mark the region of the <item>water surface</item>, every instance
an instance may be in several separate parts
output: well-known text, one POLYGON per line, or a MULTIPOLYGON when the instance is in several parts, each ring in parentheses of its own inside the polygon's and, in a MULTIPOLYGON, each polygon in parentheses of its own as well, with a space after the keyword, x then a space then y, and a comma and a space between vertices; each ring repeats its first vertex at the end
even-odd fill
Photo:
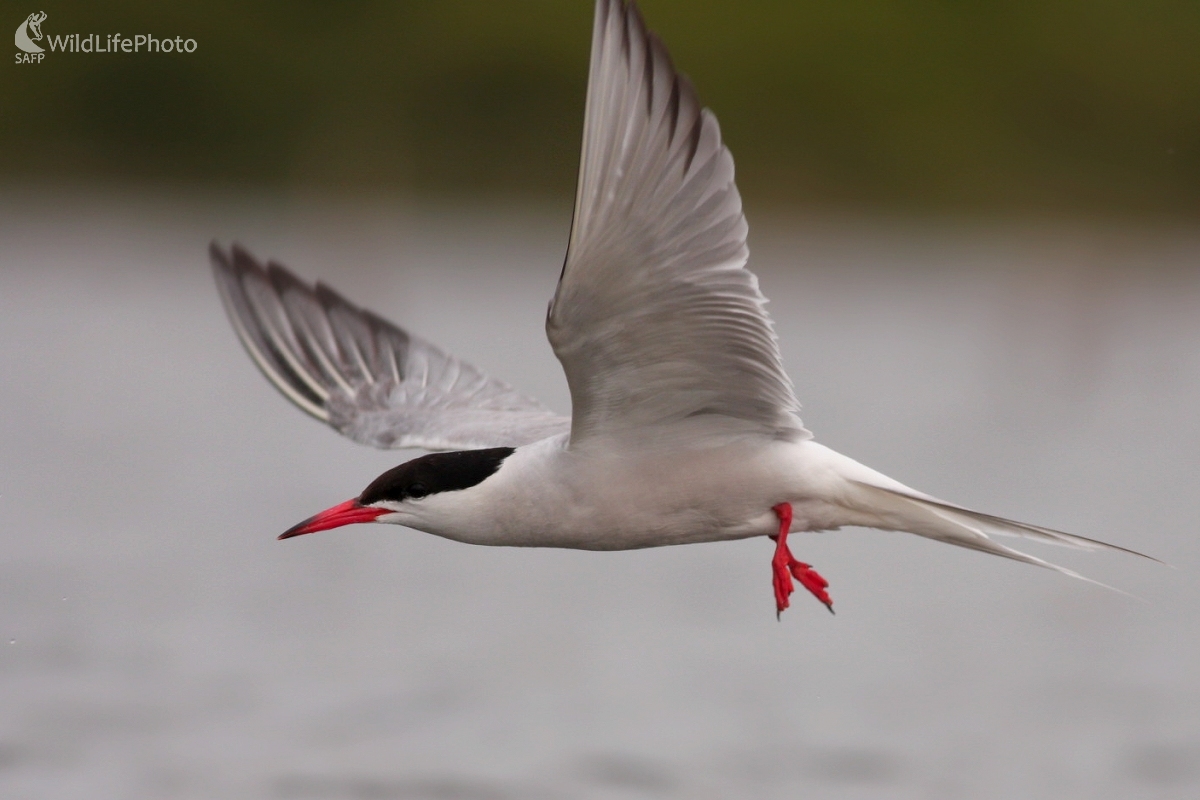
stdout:
POLYGON ((920 225, 797 217, 754 224, 750 245, 810 427, 822 441, 927 492, 989 511, 1116 542, 1164 558, 1176 571, 1128 557, 1027 548, 1147 599, 1144 604, 1049 572, 897 534, 853 530, 798 538, 793 548, 831 580, 837 617, 804 596, 776 623, 765 540, 615 554, 474 548, 391 526, 357 527, 279 544, 273 536, 311 513, 350 497, 405 454, 366 451, 293 410, 256 372, 227 325, 204 260, 208 239, 237 240, 347 294, 566 412, 566 385, 540 328, 565 239, 565 215, 483 210, 435 213, 402 207, 99 198, 0 196, 0 795, 16 798, 786 798, 1065 798, 1188 797, 1200 788, 1200 600, 1196 522, 1200 488, 1200 237, 1177 231, 920 225))

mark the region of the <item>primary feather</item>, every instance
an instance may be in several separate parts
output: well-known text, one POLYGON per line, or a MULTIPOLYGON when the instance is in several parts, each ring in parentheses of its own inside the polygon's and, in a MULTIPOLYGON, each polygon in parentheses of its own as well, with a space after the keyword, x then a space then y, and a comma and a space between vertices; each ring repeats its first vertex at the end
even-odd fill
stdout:
POLYGON ((209 252, 225 306, 244 347, 269 381, 297 406, 355 441, 381 448, 465 449, 523 445, 568 430, 569 420, 548 410, 541 403, 370 312, 353 305, 322 283, 312 287, 275 262, 264 267, 236 244, 227 253, 214 243, 209 252))
POLYGON ((747 268, 746 224, 734 178, 733 158, 722 142, 716 117, 701 106, 689 81, 676 71, 664 46, 645 26, 635 6, 615 0, 599 0, 596 9, 581 161, 573 221, 564 268, 546 320, 547 335, 566 373, 572 396, 571 446, 617 437, 644 439, 649 432, 703 415, 727 428, 796 440, 809 437, 799 418, 799 405, 782 364, 776 339, 756 278, 747 268))

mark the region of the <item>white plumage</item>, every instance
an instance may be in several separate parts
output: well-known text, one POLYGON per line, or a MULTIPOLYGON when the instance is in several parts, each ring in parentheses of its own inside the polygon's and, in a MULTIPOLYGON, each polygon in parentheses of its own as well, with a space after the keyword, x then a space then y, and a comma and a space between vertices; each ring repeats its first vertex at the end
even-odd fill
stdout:
POLYGON ((259 368, 290 401, 356 441, 380 447, 470 450, 501 447, 456 459, 409 462, 381 478, 361 496, 292 528, 285 536, 361 521, 393 522, 474 544, 624 549, 771 535, 778 537, 775 570, 777 608, 786 608, 792 574, 828 605, 824 581, 787 551, 786 534, 854 525, 904 531, 1079 576, 1073 572, 999 544, 989 537, 1006 534, 1089 550, 1124 548, 963 508, 920 493, 815 442, 806 430, 756 278, 747 268, 746 229, 731 158, 716 123, 631 2, 597 0, 581 161, 568 253, 546 319, 547 336, 565 371, 573 402, 570 420, 318 284, 312 288, 275 263, 262 267, 241 248, 211 250, 218 284, 236 331, 259 368))

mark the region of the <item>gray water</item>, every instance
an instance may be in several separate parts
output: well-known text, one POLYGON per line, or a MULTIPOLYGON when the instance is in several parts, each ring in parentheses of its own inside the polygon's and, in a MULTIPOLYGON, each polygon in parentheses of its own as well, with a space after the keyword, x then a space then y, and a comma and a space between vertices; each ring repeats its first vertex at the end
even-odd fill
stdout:
POLYGON ((991 512, 1102 538, 1158 556, 1177 569, 1126 556, 1028 548, 1145 599, 1145 603, 1052 573, 899 534, 854 530, 798 538, 793 549, 830 579, 837 617, 803 595, 775 621, 765 540, 616 554, 472 548, 392 526, 361 526, 280 543, 273 536, 311 513, 350 497, 405 454, 363 450, 292 409, 256 372, 228 328, 205 263, 208 239, 237 239, 405 325, 566 412, 566 387, 540 327, 565 244, 566 213, 473 210, 449 214, 396 206, 8 194, 0 196, 0 790, 4 798, 796 798, 1182 798, 1200 793, 1200 538, 1200 234, 1081 226, 962 226, 805 218, 752 219, 752 262, 772 303, 787 364, 817 439, 923 490, 991 512))

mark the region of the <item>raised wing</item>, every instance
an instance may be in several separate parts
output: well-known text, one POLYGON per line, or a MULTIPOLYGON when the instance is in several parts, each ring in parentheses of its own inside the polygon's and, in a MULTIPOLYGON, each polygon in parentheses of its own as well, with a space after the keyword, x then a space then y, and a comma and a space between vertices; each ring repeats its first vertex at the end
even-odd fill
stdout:
POLYGON ((691 84, 675 70, 663 43, 646 29, 637 7, 622 0, 597 0, 580 172, 568 253, 547 320, 547 335, 567 374, 573 405, 571 444, 627 434, 644 440, 672 424, 699 417, 714 430, 750 431, 792 439, 809 437, 799 418, 799 405, 781 363, 777 341, 755 276, 747 270, 746 224, 734 178, 733 158, 722 142, 715 115, 701 108, 691 84))
POLYGON ((312 287, 275 262, 264 267, 236 244, 227 253, 214 243, 209 249, 215 275, 226 310, 244 347, 269 381, 294 404, 353 440, 381 448, 468 449, 521 445, 569 430, 569 419, 554 414, 533 399, 366 310, 358 308, 321 283, 312 287))

